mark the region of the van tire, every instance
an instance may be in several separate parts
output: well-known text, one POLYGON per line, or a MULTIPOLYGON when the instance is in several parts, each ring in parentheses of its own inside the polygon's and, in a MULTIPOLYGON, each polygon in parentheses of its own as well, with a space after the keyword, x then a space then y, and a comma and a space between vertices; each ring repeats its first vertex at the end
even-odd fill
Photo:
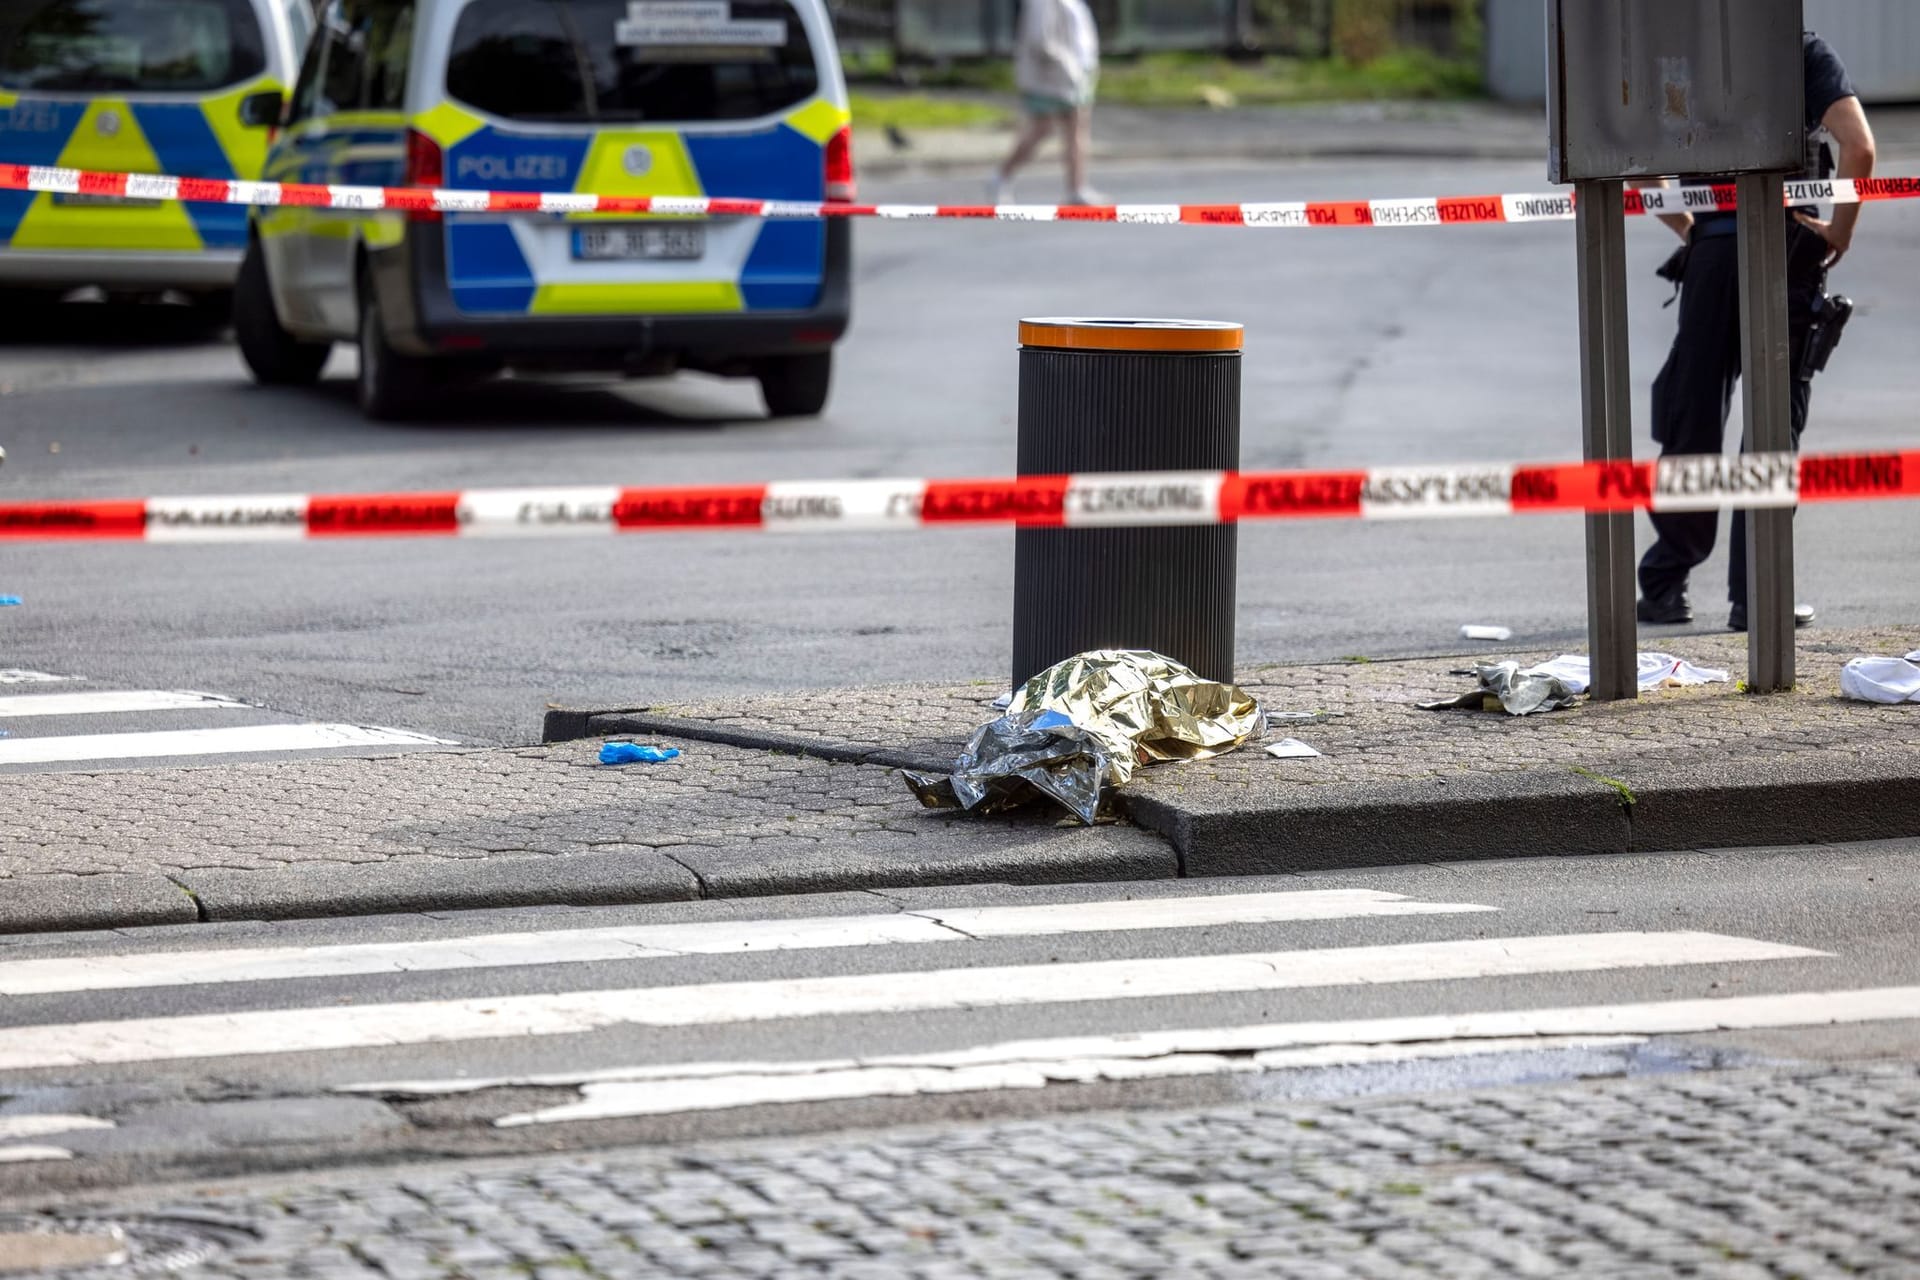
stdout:
POLYGON ((233 299, 232 314, 236 338, 244 360, 257 383, 278 386, 304 386, 316 383, 332 351, 331 342, 308 342, 298 339, 283 328, 274 310, 266 263, 257 241, 250 243, 242 262, 233 299))
POLYGON ((395 352, 388 341, 379 303, 370 282, 363 278, 360 293, 359 368, 356 380, 356 399, 364 416, 379 421, 404 421, 417 415, 427 397, 431 362, 395 352))
POLYGON ((809 417, 819 415, 828 401, 832 374, 832 355, 831 351, 766 358, 760 362, 756 372, 769 415, 774 418, 809 417))

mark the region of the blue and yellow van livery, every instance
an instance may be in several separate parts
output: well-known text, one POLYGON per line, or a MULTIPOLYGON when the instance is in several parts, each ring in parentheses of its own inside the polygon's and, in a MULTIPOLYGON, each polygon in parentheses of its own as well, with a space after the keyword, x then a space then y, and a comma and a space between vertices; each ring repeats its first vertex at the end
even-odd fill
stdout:
MULTIPOLYGON (((824 200, 853 198, 849 110, 822 0, 337 0, 328 6, 265 173, 273 180, 499 191, 824 200), (656 9, 707 20, 713 43, 646 46, 632 34, 678 30, 649 14, 656 9), (358 71, 329 74, 335 59, 355 62, 358 71)), ((438 377, 454 370, 569 368, 647 375, 686 369, 759 378, 773 413, 816 413, 825 400, 832 348, 849 323, 850 232, 845 222, 472 213, 422 214, 301 208, 260 211, 255 220, 257 294, 241 344, 256 375, 267 381, 309 381, 335 340, 361 345, 360 402, 374 416, 397 416, 430 398, 438 377)))
MULTIPOLYGON (((310 23, 304 0, 165 0, 68 0, 26 0, 0 11, 0 162, 223 179, 256 179, 264 168, 269 132, 310 23)), ((91 284, 112 291, 186 290, 218 298, 233 285, 247 237, 246 210, 219 204, 123 200, 46 193, 4 192, 0 194, 0 284, 60 290, 91 284)))

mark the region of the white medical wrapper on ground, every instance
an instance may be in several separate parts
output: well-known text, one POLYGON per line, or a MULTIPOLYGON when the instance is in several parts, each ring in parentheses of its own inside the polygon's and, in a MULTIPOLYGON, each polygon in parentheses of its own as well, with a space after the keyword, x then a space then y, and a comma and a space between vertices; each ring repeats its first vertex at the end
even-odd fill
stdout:
MULTIPOLYGON (((1638 655, 1637 686, 1644 691, 1666 686, 1692 686, 1730 681, 1730 673, 1723 670, 1696 667, 1692 664, 1664 653, 1643 653, 1638 655)), ((1591 685, 1590 659, 1582 655, 1564 655, 1527 669, 1526 673, 1555 676, 1577 693, 1584 693, 1591 685)))
POLYGON ((1884 704, 1920 703, 1920 650, 1903 659, 1878 657, 1854 659, 1843 668, 1840 682, 1843 695, 1853 699, 1884 704))

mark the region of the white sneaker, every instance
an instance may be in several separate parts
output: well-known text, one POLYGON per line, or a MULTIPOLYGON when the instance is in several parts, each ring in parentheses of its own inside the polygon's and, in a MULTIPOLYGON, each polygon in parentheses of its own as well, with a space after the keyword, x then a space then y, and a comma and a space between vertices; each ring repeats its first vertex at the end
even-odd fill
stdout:
POLYGON ((1083 188, 1070 195, 1067 204, 1072 207, 1108 207, 1113 203, 1107 195, 1091 188, 1083 188))
POLYGON ((988 204, 997 207, 1002 204, 1011 193, 1009 181, 1002 175, 996 174, 988 180, 986 191, 988 204))

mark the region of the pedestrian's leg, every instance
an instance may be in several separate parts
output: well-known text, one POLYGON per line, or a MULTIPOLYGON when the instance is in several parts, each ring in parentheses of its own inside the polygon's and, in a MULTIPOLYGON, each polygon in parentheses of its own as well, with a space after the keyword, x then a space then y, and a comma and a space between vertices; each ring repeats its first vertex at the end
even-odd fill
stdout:
POLYGON ((1045 139, 1052 126, 1051 117, 1038 114, 1029 114, 1024 121, 1013 151, 1001 166, 998 177, 1001 183, 1009 182, 1016 173, 1030 161, 1045 139))
POLYGON ((1080 106, 1062 117, 1062 127, 1065 140, 1069 193, 1075 200, 1083 200, 1090 192, 1088 178, 1091 126, 1091 106, 1080 106))
MULTIPOLYGON (((1732 392, 1739 370, 1738 259, 1734 236, 1696 238, 1683 287, 1678 330, 1668 359, 1654 386, 1652 430, 1664 456, 1721 453, 1732 392)), ((1711 555, 1717 535, 1718 513, 1652 513, 1656 539, 1640 562, 1639 580, 1646 611, 1677 617, 1691 571, 1711 555)))

